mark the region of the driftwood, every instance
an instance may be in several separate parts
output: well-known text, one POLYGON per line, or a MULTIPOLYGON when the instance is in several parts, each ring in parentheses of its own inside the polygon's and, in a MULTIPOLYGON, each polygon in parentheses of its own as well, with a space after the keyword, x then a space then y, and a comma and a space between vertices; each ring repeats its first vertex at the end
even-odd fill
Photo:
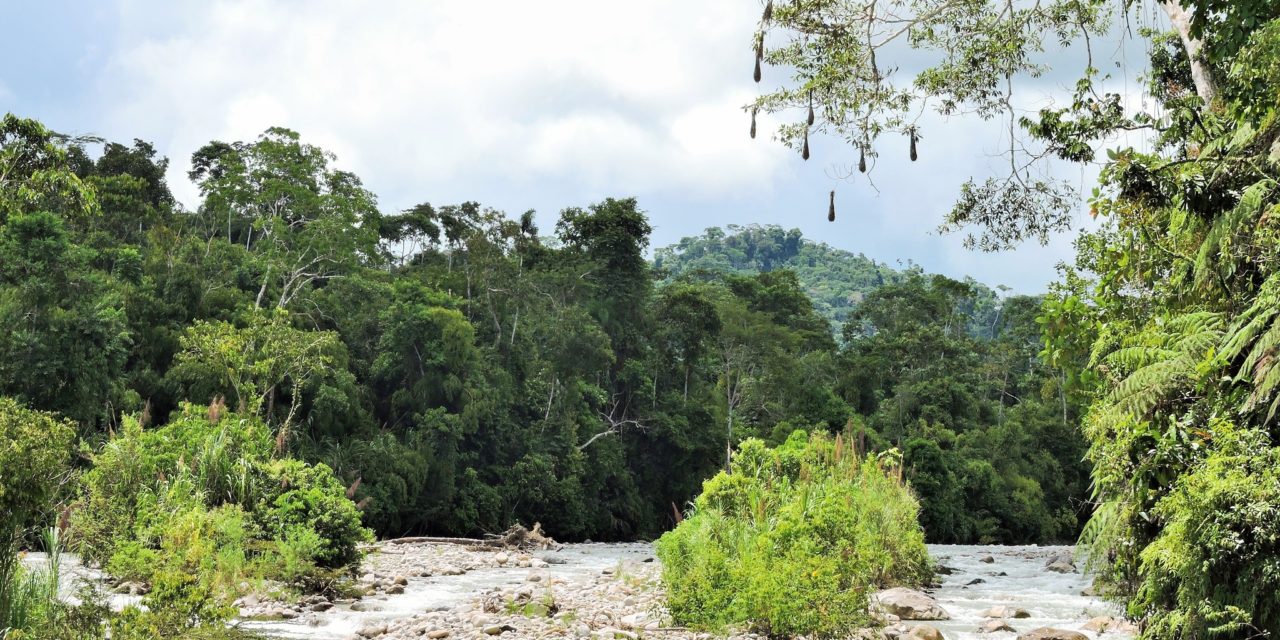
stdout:
POLYGON ((452 544, 482 546, 486 546, 489 541, 472 538, 445 537, 417 536, 419 537, 407 537, 380 541, 378 544, 452 544))
POLYGON ((492 534, 483 539, 472 538, 421 536, 398 538, 381 541, 375 545, 426 544, 456 544, 478 549, 510 549, 535 550, 558 549, 561 545, 543 532, 540 523, 535 523, 533 529, 529 530, 518 524, 513 526, 501 534, 492 534))

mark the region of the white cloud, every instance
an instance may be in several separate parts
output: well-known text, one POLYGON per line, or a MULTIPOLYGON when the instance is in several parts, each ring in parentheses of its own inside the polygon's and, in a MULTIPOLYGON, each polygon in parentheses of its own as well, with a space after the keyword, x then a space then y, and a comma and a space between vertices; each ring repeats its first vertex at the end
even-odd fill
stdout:
MULTIPOLYGON (((391 201, 428 196, 431 190, 460 180, 479 184, 569 178, 616 192, 677 190, 705 195, 768 184, 787 154, 773 144, 749 144, 740 107, 750 96, 749 78, 741 69, 750 59, 743 35, 751 31, 756 9, 737 0, 665 1, 623 4, 581 0, 497 3, 393 1, 361 6, 333 0, 300 3, 239 0, 185 5, 162 29, 151 23, 125 35, 107 73, 121 94, 108 101, 115 130, 146 124, 174 159, 174 185, 183 201, 195 200, 182 177, 189 152, 210 139, 249 139, 273 124, 288 126, 337 153, 343 166, 354 170, 391 201)), ((146 9, 129 3, 124 13, 137 15, 146 9)))
MULTIPOLYGON (((641 4, 574 0, 455 2, 388 0, 371 5, 329 0, 216 0, 200 3, 118 0, 117 49, 109 54, 93 103, 106 111, 85 114, 96 131, 115 139, 148 138, 172 159, 171 184, 180 200, 193 205, 198 198, 185 177, 190 152, 212 139, 249 140, 269 126, 285 125, 338 155, 340 165, 362 176, 386 209, 473 199, 514 212, 537 206, 544 229, 558 208, 585 204, 609 195, 638 195, 656 226, 654 244, 670 242, 716 224, 760 222, 802 227, 807 236, 886 261, 912 260, 933 271, 1036 291, 1054 277, 1052 265, 1071 258, 1070 235, 1008 253, 983 255, 962 249, 959 235, 938 237, 934 231, 967 177, 981 180, 1007 170, 1005 122, 925 115, 919 163, 906 161, 906 141, 889 135, 880 142, 874 189, 860 176, 845 184, 830 177, 855 165, 856 152, 841 142, 816 136, 808 164, 769 138, 777 122, 761 118, 759 140, 747 137, 748 118, 738 109, 760 89, 750 80, 750 41, 759 5, 744 0, 653 0, 641 4), (826 223, 827 191, 837 189, 838 223, 826 223)), ((1027 86, 1018 103, 1031 110, 1066 94, 1083 58, 1069 51, 1051 53, 1056 71, 1027 86)), ((1072 168, 1059 176, 1087 189, 1096 173, 1072 168)), ((1107 86, 1136 102, 1135 82, 1119 77, 1107 86)), ((779 70, 768 70, 763 88, 770 89, 779 70)))

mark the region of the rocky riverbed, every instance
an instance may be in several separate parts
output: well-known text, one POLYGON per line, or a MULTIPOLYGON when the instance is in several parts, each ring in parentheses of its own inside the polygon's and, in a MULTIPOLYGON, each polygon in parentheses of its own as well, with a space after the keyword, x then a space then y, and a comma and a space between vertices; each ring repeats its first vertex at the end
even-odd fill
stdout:
MULTIPOLYGON (((707 640, 713 636, 676 628, 665 612, 659 579, 660 567, 649 544, 578 544, 528 553, 469 548, 458 544, 382 544, 367 556, 357 586, 363 597, 331 600, 315 596, 290 604, 249 598, 240 599, 240 626, 272 637, 329 640, 469 639, 538 640, 545 638, 580 638, 584 640, 692 639, 707 640)), ((1120 640, 1133 635, 1114 607, 1088 594, 1090 579, 1075 570, 1068 547, 990 547, 934 545, 929 550, 943 568, 940 585, 926 593, 886 593, 880 602, 887 625, 883 630, 858 634, 862 638, 1037 640, 1120 640)), ((99 576, 73 563, 69 576, 96 580, 99 576)), ((126 593, 113 596, 114 604, 121 605, 137 599, 126 593)), ((752 633, 728 634, 736 640, 758 640, 752 633)))
MULTIPOLYGON (((529 554, 470 550, 455 544, 385 545, 367 558, 361 584, 369 595, 357 601, 296 606, 286 612, 269 610, 274 605, 246 603, 245 616, 285 615, 281 620, 244 622, 245 627, 283 638, 433 638, 502 638, 508 640, 552 638, 596 638, 626 640, 637 638, 711 638, 673 626, 665 611, 659 581, 660 566, 654 559, 650 544, 583 544, 529 554)), ((1131 629, 1114 617, 1119 611, 1087 593, 1090 580, 1075 569, 1068 547, 1007 547, 933 546, 930 550, 945 570, 940 586, 924 596, 935 609, 899 617, 886 605, 887 637, 961 640, 972 638, 1069 640, 1130 637, 1131 629)), ((730 638, 754 638, 744 632, 730 638)))

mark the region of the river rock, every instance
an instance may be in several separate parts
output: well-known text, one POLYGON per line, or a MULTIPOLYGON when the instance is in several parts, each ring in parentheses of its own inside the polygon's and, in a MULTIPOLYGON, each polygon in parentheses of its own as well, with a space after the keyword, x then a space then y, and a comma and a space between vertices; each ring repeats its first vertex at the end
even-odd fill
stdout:
POLYGON ((1077 570, 1074 564, 1069 562, 1055 561, 1046 566, 1047 571, 1066 574, 1067 573, 1075 573, 1077 570))
POLYGON ((875 601, 883 611, 899 616, 902 620, 947 620, 951 617, 933 598, 921 592, 910 589, 900 587, 878 592, 874 597, 875 601))
POLYGON ((911 640, 946 640, 939 630, 929 625, 923 625, 914 626, 905 637, 911 640))
POLYGON ((1055 563, 1064 563, 1071 564, 1074 562, 1074 558, 1072 554, 1064 551, 1055 553, 1049 556, 1045 563, 1046 567, 1055 563))
POLYGON ((620 621, 624 628, 633 629, 645 628, 647 615, 642 612, 623 616, 620 621))
POLYGON ((978 627, 978 633, 1016 632, 1016 630, 1005 620, 1001 618, 987 620, 978 627))
POLYGON ((998 605, 987 609, 979 614, 985 618, 1010 618, 1019 619, 1032 617, 1030 612, 1021 608, 1002 605, 998 605))
POLYGON ((438 629, 430 631, 426 634, 429 639, 434 640, 442 640, 450 635, 450 631, 446 629, 438 629))
POLYGON ((1042 627, 1037 629, 1018 635, 1016 640, 1089 640, 1088 636, 1075 631, 1058 629, 1046 627, 1042 627))
POLYGON ((1108 632, 1114 632, 1133 633, 1136 628, 1126 620, 1121 619, 1110 616, 1098 616, 1091 619, 1082 626, 1083 630, 1091 631, 1100 634, 1108 632))
POLYGON ((357 631, 357 635, 364 638, 374 638, 385 634, 387 630, 387 625, 384 623, 374 623, 366 626, 357 631))
POLYGON ((137 596, 135 595, 145 595, 149 590, 145 583, 132 581, 125 581, 116 586, 115 593, 137 596))
POLYGON ((980 558, 979 561, 983 563, 990 564, 994 563, 995 561, 994 557, 990 555, 987 555, 980 558))

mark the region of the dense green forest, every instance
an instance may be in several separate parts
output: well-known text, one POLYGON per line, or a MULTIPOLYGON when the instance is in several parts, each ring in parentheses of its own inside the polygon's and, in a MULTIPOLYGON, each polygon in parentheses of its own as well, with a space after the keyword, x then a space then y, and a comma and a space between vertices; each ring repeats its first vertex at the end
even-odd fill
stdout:
POLYGON ((271 425, 279 451, 328 465, 364 508, 364 521, 383 537, 414 533, 477 534, 537 521, 560 539, 627 539, 657 535, 743 437, 781 442, 795 429, 836 433, 853 429, 876 448, 902 447, 925 508, 925 527, 933 540, 1027 542, 1071 539, 1078 529, 1084 488, 1074 410, 1051 371, 1037 363, 1036 299, 1013 297, 993 303, 988 289, 916 271, 895 274, 856 306, 837 341, 793 271, 782 269, 753 274, 697 269, 662 282, 646 258, 650 226, 635 200, 612 200, 562 211, 552 236, 542 236, 528 213, 516 220, 472 202, 383 214, 356 176, 332 168, 333 157, 285 129, 271 129, 253 142, 211 143, 194 153, 189 174, 204 197, 194 212, 178 207, 163 181, 167 163, 148 143, 94 145, 57 136, 31 120, 5 118, 10 197, 3 226, 3 320, 12 329, 0 342, 0 393, 73 420, 87 446, 94 447, 132 415, 146 428, 169 423, 183 402, 218 403, 271 425), (993 307, 980 339, 967 330, 976 298, 993 307))
POLYGON ((864 590, 928 578, 923 542, 1080 542, 1106 594, 1124 603, 1147 639, 1254 638, 1280 634, 1280 161, 1280 6, 1271 0, 1159 2, 1175 31, 1134 30, 1149 55, 1141 108, 1130 106, 1090 57, 1066 106, 1015 111, 1014 86, 1047 70, 1042 55, 1051 44, 1114 39, 1136 3, 1069 0, 1027 4, 922 2, 883 13, 875 0, 767 1, 753 45, 758 83, 764 64, 786 76, 745 110, 784 117, 776 138, 810 159, 810 132, 845 139, 866 173, 891 143, 912 161, 927 146, 921 110, 1009 119, 1009 174, 965 183, 943 225, 979 250, 1002 250, 1066 230, 1081 199, 1100 224, 1077 237, 1077 257, 1045 297, 1020 296, 913 268, 894 270, 771 226, 713 230, 648 255, 651 229, 640 202, 616 197, 563 209, 553 229, 470 202, 390 211, 330 154, 289 129, 271 128, 253 140, 208 143, 191 155, 188 175, 202 197, 192 210, 177 204, 165 181, 170 161, 150 144, 65 136, 14 114, 0 119, 0 546, 0 630, 55 629, 57 638, 125 638, 222 636, 239 585, 267 581, 301 591, 338 591, 360 561, 360 542, 414 533, 475 535, 535 521, 560 540, 648 539, 676 527, 661 544, 673 610, 705 627, 752 620, 789 633, 845 633, 782 595, 798 589, 857 624, 867 623, 864 590), (146 607, 108 616, 96 604, 58 605, 56 582, 16 567, 18 547, 72 548, 117 576, 151 584, 146 607), (1042 168, 1046 161, 1102 165, 1098 185, 1086 198, 1042 168), (894 74, 899 48, 929 59, 915 77, 894 74), (1144 143, 1111 149, 1121 132, 1142 132, 1144 143))

